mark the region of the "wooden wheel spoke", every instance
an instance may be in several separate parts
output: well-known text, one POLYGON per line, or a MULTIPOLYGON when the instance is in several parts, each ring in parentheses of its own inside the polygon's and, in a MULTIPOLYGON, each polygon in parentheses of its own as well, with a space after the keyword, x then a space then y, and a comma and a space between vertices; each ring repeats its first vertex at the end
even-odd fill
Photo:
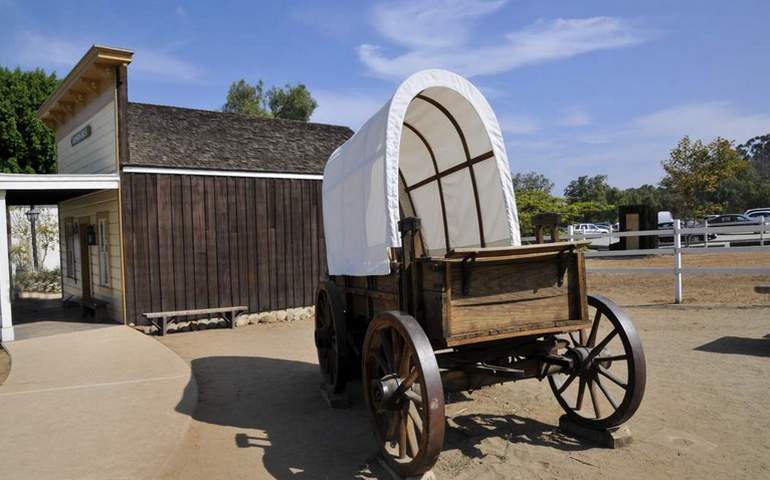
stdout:
POLYGON ((600 406, 598 402, 598 396, 593 382, 588 379, 589 389, 589 393, 591 398, 596 419, 600 419, 602 415, 600 406))
POLYGON ((418 433, 422 434, 423 428, 423 422, 417 409, 413 401, 408 401, 409 406, 407 412, 413 423, 418 433))
POLYGON ((412 368, 409 374, 401 384, 402 389, 401 390, 402 392, 406 390, 411 388, 411 387, 417 379, 419 375, 419 371, 416 367, 412 367, 412 368))
POLYGON ((372 353, 372 355, 378 365, 385 374, 391 373, 389 366, 383 355, 381 351, 375 350, 372 353))
POLYGON ((405 397, 409 399, 412 402, 417 405, 422 405, 423 403, 421 395, 411 389, 407 389, 404 393, 405 397))
POLYGON ((568 332, 570 339, 575 346, 580 345, 580 343, 575 339, 574 332, 568 332))
POLYGON ((398 450, 399 458, 405 458, 406 454, 407 432, 407 426, 406 428, 407 421, 406 417, 402 415, 399 415, 398 430, 399 430, 398 445, 398 450))
POLYGON ((393 364, 396 369, 400 367, 402 359, 401 356, 403 347, 401 338, 396 329, 391 329, 391 339, 393 351, 392 352, 393 364))
POLYGON ((417 439, 417 435, 415 430, 415 426, 411 418, 408 414, 410 402, 405 402, 403 409, 404 411, 402 415, 404 416, 406 426, 408 454, 412 457, 416 457, 419 450, 419 444, 417 439))
MULTIPOLYGON (((607 369, 600 365, 599 364, 598 373, 604 376, 614 383, 620 387, 624 389, 628 388, 627 382, 624 382, 607 369)), ((597 379, 598 381, 598 376, 597 379)))
POLYGON ((591 330, 587 344, 588 347, 593 347, 598 333, 598 329, 602 313, 601 310, 597 309, 594 318, 591 330))
POLYGON ((586 363, 590 363, 602 351, 617 334, 617 330, 614 330, 606 336, 601 342, 592 349, 590 353, 586 359, 586 363))
POLYGON ((384 329, 379 332, 380 334, 381 346, 382 352, 389 368, 388 371, 389 373, 396 372, 399 365, 393 362, 393 346, 391 338, 389 333, 384 329))
POLYGON ((576 373, 572 373, 558 389, 558 393, 560 394, 564 392, 567 389, 577 376, 577 374, 576 373))
POLYGON ((395 447, 397 440, 396 435, 398 426, 400 422, 400 412, 392 412, 388 418, 388 423, 385 438, 386 442, 390 442, 391 447, 395 447))
POLYGON ((599 387, 602 392, 614 409, 617 410, 619 406, 617 402, 602 383, 600 379, 596 376, 596 383, 599 387))
POLYGON ((580 410, 582 407, 585 391, 586 384, 586 380, 585 379, 581 377, 579 381, 579 386, 578 393, 576 401, 576 410, 580 410))
POLYGON ((620 354, 616 355, 598 356, 596 358, 597 361, 624 361, 628 360, 628 356, 625 354, 620 354))

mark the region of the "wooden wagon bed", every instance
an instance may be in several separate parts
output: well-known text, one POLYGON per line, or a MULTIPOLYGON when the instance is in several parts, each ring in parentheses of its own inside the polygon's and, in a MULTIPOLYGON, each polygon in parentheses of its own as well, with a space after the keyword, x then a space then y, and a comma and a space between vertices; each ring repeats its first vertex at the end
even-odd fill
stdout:
MULTIPOLYGON (((581 250, 587 242, 560 242, 555 243, 513 247, 454 249, 442 257, 419 256, 410 266, 407 276, 413 284, 411 301, 415 314, 436 349, 515 337, 579 330, 588 327, 584 259, 581 250)), ((344 292, 349 314, 369 318, 379 311, 403 309, 398 263, 394 263, 390 275, 362 277, 342 276, 333 277, 335 284, 344 292)))

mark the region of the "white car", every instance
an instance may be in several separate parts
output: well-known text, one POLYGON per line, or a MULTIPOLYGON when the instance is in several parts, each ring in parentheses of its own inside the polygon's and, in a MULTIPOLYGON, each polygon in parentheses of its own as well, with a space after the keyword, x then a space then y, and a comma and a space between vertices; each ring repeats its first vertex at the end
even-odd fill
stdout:
POLYGON ((748 211, 744 215, 750 219, 760 222, 769 223, 770 221, 770 209, 753 209, 748 211))
POLYGON ((603 226, 598 226, 592 223, 581 223, 573 226, 575 232, 586 234, 606 234, 611 233, 609 229, 603 226))

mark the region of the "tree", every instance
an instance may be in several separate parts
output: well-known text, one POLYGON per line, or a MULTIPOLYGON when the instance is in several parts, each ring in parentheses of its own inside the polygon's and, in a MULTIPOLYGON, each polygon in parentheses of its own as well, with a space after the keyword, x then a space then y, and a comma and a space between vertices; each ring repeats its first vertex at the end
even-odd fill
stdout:
POLYGON ((619 190, 607 184, 607 175, 596 175, 592 177, 586 176, 581 176, 577 179, 570 182, 565 189, 564 194, 566 199, 569 203, 580 202, 591 202, 606 203, 618 197, 619 190))
POLYGON ((53 91, 58 83, 55 74, 48 75, 41 69, 23 72, 19 68, 12 70, 0 67, 0 173, 52 173, 55 168, 56 151, 53 133, 36 116, 37 109, 53 91))
POLYGON ((272 86, 266 93, 261 79, 253 86, 242 79, 231 84, 227 96, 226 102, 221 109, 226 112, 232 112, 264 117, 268 117, 301 121, 308 121, 317 106, 316 102, 305 85, 301 84, 293 86, 288 84, 283 87, 272 86))
POLYGON ((222 108, 223 112, 240 113, 264 117, 269 117, 270 113, 265 109, 266 101, 264 91, 263 83, 260 79, 255 86, 249 84, 243 79, 231 84, 227 95, 226 102, 222 108))
POLYGON ((540 191, 550 194, 554 186, 554 183, 544 175, 533 171, 525 173, 516 173, 512 178, 515 193, 523 190, 540 191))
POLYGON ((765 179, 770 179, 770 133, 765 135, 754 137, 750 139, 744 144, 737 147, 737 150, 747 159, 758 175, 765 179))
MULTIPOLYGON (((29 207, 10 207, 10 229, 13 240, 12 253, 12 262, 27 269, 32 265, 31 246, 31 224, 25 214, 28 208, 29 207)), ((59 242, 58 216, 55 209, 43 207, 36 221, 36 235, 39 259, 39 265, 44 265, 47 255, 55 249, 59 242)))
POLYGON ((307 122, 318 105, 303 83, 295 86, 287 84, 283 89, 275 86, 268 91, 267 98, 267 102, 271 112, 275 118, 279 118, 307 122))
POLYGON ((666 174, 660 184, 671 193, 675 215, 698 218, 711 213, 722 213, 729 205, 719 187, 726 185, 724 181, 745 173, 750 163, 733 147, 732 142, 718 137, 706 146, 699 140, 692 141, 686 135, 671 152, 669 159, 662 162, 666 174))

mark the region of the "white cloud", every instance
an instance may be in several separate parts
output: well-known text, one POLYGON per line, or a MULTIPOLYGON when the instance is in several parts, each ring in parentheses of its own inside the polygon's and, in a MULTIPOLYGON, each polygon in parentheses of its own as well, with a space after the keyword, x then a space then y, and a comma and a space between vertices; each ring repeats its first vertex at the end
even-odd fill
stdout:
POLYGON ((463 44, 468 40, 472 21, 497 11, 505 4, 505 0, 486 1, 480 0, 423 0, 380 3, 373 10, 373 22, 376 29, 384 36, 396 44, 417 49, 451 47, 463 44))
POLYGON ((536 168, 542 171, 556 183, 558 192, 569 181, 580 175, 608 174, 611 184, 620 187, 638 186, 645 183, 656 184, 663 175, 661 163, 684 134, 708 142, 719 136, 741 143, 754 136, 770 132, 770 113, 743 111, 730 102, 702 102, 674 106, 632 118, 613 128, 596 128, 578 135, 570 135, 563 130, 553 134, 546 132, 523 139, 512 139, 506 143, 512 171, 527 171, 536 168))
POLYGON ((579 108, 573 107, 564 111, 561 117, 558 121, 558 125, 569 127, 580 127, 588 125, 592 122, 591 117, 586 112, 579 108))
POLYGON ((503 132, 515 135, 522 135, 533 134, 538 130, 538 126, 535 120, 529 117, 521 115, 506 114, 499 116, 499 122, 503 132))
MULTIPOLYGON (((29 31, 16 33, 15 43, 10 51, 15 61, 26 67, 62 68, 69 69, 82 57, 91 46, 90 42, 47 35, 29 31)), ((194 83, 200 81, 203 76, 202 71, 195 65, 169 53, 151 48, 136 48, 133 60, 129 70, 131 74, 151 76, 153 80, 186 83, 194 83)))
POLYGON ((367 120, 383 106, 389 97, 388 93, 366 92, 342 93, 320 89, 311 89, 314 98, 319 103, 310 120, 314 122, 348 126, 354 130, 360 128, 363 124, 367 120))
POLYGON ((508 33, 499 39, 491 39, 488 31, 484 30, 481 43, 473 41, 472 28, 478 20, 495 12, 503 6, 503 1, 488 2, 475 0, 444 0, 440 2, 402 2, 395 4, 381 4, 373 10, 373 23, 378 32, 397 46, 407 48, 405 53, 388 55, 382 46, 366 43, 358 46, 359 59, 375 74, 388 77, 403 77, 423 68, 445 68, 469 76, 498 74, 526 65, 565 58, 594 51, 631 46, 643 41, 642 35, 621 19, 610 17, 597 17, 570 19, 541 20, 520 30, 508 33))
POLYGON ((631 127, 640 130, 642 134, 650 136, 679 137, 686 135, 708 142, 719 136, 741 143, 753 136, 770 132, 770 114, 741 112, 732 103, 720 101, 717 102, 694 103, 676 106, 658 111, 638 118, 633 121, 631 127))

